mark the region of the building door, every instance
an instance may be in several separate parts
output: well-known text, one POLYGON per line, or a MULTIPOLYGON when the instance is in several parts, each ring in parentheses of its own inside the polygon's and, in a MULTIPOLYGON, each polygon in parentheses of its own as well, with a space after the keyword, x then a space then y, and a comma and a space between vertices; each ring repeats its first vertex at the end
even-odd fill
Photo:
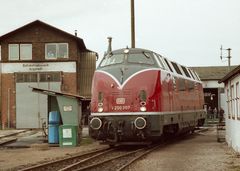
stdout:
POLYGON ((53 90, 58 91, 60 91, 61 85, 61 74, 58 72, 55 72, 51 73, 17 73, 15 74, 16 78, 16 128, 41 128, 43 122, 47 122, 48 115, 47 112, 47 97, 48 96, 37 93, 31 91, 33 90, 29 87, 34 87, 53 90))

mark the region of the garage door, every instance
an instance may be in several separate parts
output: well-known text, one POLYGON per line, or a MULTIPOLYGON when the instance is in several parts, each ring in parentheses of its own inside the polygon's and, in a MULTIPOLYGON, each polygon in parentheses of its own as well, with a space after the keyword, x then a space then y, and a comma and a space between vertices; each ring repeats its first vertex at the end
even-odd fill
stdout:
POLYGON ((48 96, 37 93, 32 92, 32 89, 28 86, 41 88, 45 89, 49 89, 57 91, 60 91, 61 85, 61 74, 58 72, 54 72, 52 73, 16 73, 16 124, 16 128, 41 128, 43 122, 47 122, 47 97, 48 96))

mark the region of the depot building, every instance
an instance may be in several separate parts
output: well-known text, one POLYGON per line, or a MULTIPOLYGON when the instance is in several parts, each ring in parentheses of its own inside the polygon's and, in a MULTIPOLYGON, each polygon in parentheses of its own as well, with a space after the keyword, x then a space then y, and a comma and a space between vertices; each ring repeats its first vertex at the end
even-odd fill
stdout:
POLYGON ((82 39, 78 37, 76 31, 74 35, 68 33, 50 25, 38 20, 30 23, 8 33, 0 37, 0 57, 1 61, 0 66, 0 126, 3 128, 41 128, 43 123, 47 121, 48 113, 47 96, 32 92, 31 87, 35 87, 79 95, 86 97, 86 100, 83 104, 83 110, 86 110, 90 102, 91 94, 91 82, 94 71, 96 67, 96 58, 97 54, 87 49, 82 39))

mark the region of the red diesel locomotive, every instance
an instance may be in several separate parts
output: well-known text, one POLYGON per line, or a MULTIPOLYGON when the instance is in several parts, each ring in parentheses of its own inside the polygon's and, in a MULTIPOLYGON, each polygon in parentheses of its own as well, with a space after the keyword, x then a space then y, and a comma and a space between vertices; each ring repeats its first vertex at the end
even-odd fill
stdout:
POLYGON ((173 135, 186 132, 194 131, 195 127, 203 125, 206 114, 203 108, 204 101, 202 84, 196 72, 184 66, 178 64, 158 54, 148 50, 136 48, 126 48, 109 52, 102 60, 95 72, 93 79, 92 89, 91 112, 89 119, 89 132, 91 137, 98 140, 102 140, 110 145, 137 143, 148 143, 158 139, 164 135, 169 134, 173 135))

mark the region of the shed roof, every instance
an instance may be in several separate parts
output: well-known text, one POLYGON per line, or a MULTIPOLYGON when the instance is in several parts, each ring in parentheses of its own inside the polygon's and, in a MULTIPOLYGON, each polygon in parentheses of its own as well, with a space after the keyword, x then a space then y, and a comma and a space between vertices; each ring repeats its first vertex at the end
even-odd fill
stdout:
POLYGON ((29 88, 32 88, 32 91, 35 92, 48 95, 51 96, 65 96, 73 98, 76 98, 84 101, 85 99, 85 97, 81 96, 80 96, 76 94, 65 93, 57 91, 44 89, 40 88, 34 87, 29 86, 29 88))
MULTIPOLYGON (((221 79, 229 72, 228 67, 229 66, 208 66, 204 67, 189 67, 191 68, 198 73, 199 76, 202 81, 213 80, 219 80, 221 79)), ((235 69, 238 66, 234 65, 236 66, 231 66, 231 71, 235 69)))
POLYGON ((219 83, 225 82, 229 80, 231 78, 238 74, 240 74, 240 65, 238 66, 230 72, 225 75, 224 77, 219 80, 219 83))
POLYGON ((13 34, 17 33, 25 29, 33 26, 39 24, 50 28, 51 29, 55 30, 53 31, 61 32, 61 33, 66 35, 76 40, 79 46, 79 48, 85 51, 90 51, 92 50, 88 50, 85 45, 83 39, 80 38, 76 36, 59 29, 55 27, 43 22, 39 20, 36 20, 32 22, 27 24, 12 31, 1 36, 0 37, 0 41, 1 41, 9 37, 13 34))

